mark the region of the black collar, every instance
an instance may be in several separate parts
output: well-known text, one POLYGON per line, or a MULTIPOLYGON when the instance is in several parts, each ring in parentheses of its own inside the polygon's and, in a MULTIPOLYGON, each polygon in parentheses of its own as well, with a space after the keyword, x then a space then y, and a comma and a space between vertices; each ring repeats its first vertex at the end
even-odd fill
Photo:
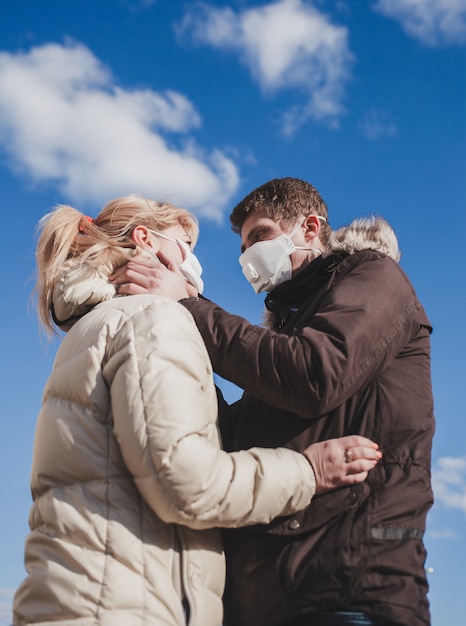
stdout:
MULTIPOLYGON (((275 314, 284 314, 298 310, 303 303, 309 296, 313 292, 324 282, 328 279, 329 272, 332 272, 342 257, 341 253, 335 254, 327 254, 319 256, 293 278, 277 286, 269 293, 265 299, 265 305, 268 310, 275 314)), ((343 256, 347 256, 346 252, 343 256)))

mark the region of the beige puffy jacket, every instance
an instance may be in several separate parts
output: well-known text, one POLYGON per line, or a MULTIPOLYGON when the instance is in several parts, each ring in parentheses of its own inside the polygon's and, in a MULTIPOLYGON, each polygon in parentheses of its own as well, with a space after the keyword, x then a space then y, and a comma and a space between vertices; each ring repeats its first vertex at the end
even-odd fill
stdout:
POLYGON ((224 560, 218 526, 231 527, 253 523, 265 523, 278 515, 289 514, 307 506, 315 490, 313 470, 304 456, 286 449, 253 449, 230 454, 221 451, 216 423, 217 405, 210 360, 190 313, 181 305, 161 297, 147 295, 111 298, 107 283, 87 277, 88 287, 62 286, 67 307, 74 296, 86 307, 72 306, 76 316, 90 308, 73 326, 62 342, 45 389, 35 437, 31 484, 34 502, 30 515, 31 532, 26 540, 25 559, 28 576, 15 594, 14 624, 89 626, 179 626, 186 623, 181 599, 185 598, 190 608, 190 626, 219 626, 222 621, 222 595, 224 584, 224 560))

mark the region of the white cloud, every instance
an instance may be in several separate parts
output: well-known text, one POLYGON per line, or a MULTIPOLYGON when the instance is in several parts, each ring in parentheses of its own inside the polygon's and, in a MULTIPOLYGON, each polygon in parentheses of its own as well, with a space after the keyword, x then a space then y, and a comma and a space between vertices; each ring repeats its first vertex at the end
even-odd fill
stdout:
POLYGON ((327 16, 320 12, 311 4, 302 0, 279 0, 260 7, 245 9, 237 14, 229 7, 219 8, 200 3, 193 5, 187 12, 177 29, 179 37, 189 34, 195 43, 205 43, 215 48, 227 50, 237 53, 265 94, 271 95, 282 90, 294 90, 302 94, 303 102, 290 108, 285 114, 283 122, 284 133, 290 134, 309 119, 337 121, 344 111, 342 103, 344 86, 348 78, 352 59, 348 43, 348 33, 346 28, 332 24, 327 16))
POLYGON ((394 137, 398 132, 396 123, 392 116, 387 112, 375 109, 365 112, 359 126, 364 135, 371 140, 376 140, 382 137, 394 137))
POLYGON ((4 622, 11 623, 12 615, 12 609, 13 597, 16 590, 10 589, 0 589, 0 623, 4 622))
POLYGON ((239 183, 238 170, 233 160, 218 148, 208 153, 193 140, 192 132, 201 125, 201 118, 192 103, 183 95, 174 91, 156 92, 149 89, 124 89, 116 84, 109 70, 85 46, 75 43, 50 44, 15 54, 0 52, 0 145, 9 157, 11 166, 36 182, 51 182, 57 185, 68 201, 101 204, 118 195, 131 192, 142 193, 170 200, 211 218, 221 219, 222 212, 239 183))
POLYGON ((429 531, 428 536, 432 538, 441 540, 445 539, 447 540, 451 539, 452 540, 456 540, 460 539, 459 533, 450 529, 446 528, 441 530, 435 530, 429 531))
POLYGON ((433 480, 434 495, 437 502, 440 502, 449 508, 454 508, 459 509, 466 513, 466 457, 441 457, 437 462, 432 474, 433 480))
POLYGON ((446 44, 461 44, 466 42, 466 5, 465 0, 377 0, 374 9, 384 15, 400 22, 404 30, 410 35, 431 46, 446 44))

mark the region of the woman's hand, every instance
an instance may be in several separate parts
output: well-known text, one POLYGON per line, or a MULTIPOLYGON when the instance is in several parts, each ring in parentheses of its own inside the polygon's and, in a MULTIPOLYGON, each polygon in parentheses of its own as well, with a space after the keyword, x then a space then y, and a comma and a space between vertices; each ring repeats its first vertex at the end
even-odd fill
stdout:
POLYGON ((199 296, 197 290, 187 282, 175 266, 171 264, 159 253, 159 258, 150 259, 140 256, 136 257, 116 270, 110 277, 110 282, 116 286, 119 295, 151 294, 163 295, 177 301, 183 298, 199 296))
POLYGON ((358 435, 350 435, 313 444, 303 452, 313 467, 316 479, 316 494, 321 493, 341 487, 356 484, 365 480, 369 471, 375 467, 382 454, 378 449, 378 445, 369 439, 358 435))

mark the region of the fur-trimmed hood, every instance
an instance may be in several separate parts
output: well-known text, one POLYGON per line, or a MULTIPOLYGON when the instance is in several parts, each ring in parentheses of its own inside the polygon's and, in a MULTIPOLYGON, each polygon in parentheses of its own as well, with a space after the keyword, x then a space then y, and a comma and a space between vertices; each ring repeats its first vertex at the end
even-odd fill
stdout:
POLYGON ((68 260, 64 265, 61 273, 54 286, 52 298, 52 313, 54 321, 62 330, 68 331, 76 320, 88 312, 98 303, 114 298, 117 294, 115 286, 109 282, 108 277, 100 270, 93 267, 86 263, 79 263, 74 260, 68 260))

